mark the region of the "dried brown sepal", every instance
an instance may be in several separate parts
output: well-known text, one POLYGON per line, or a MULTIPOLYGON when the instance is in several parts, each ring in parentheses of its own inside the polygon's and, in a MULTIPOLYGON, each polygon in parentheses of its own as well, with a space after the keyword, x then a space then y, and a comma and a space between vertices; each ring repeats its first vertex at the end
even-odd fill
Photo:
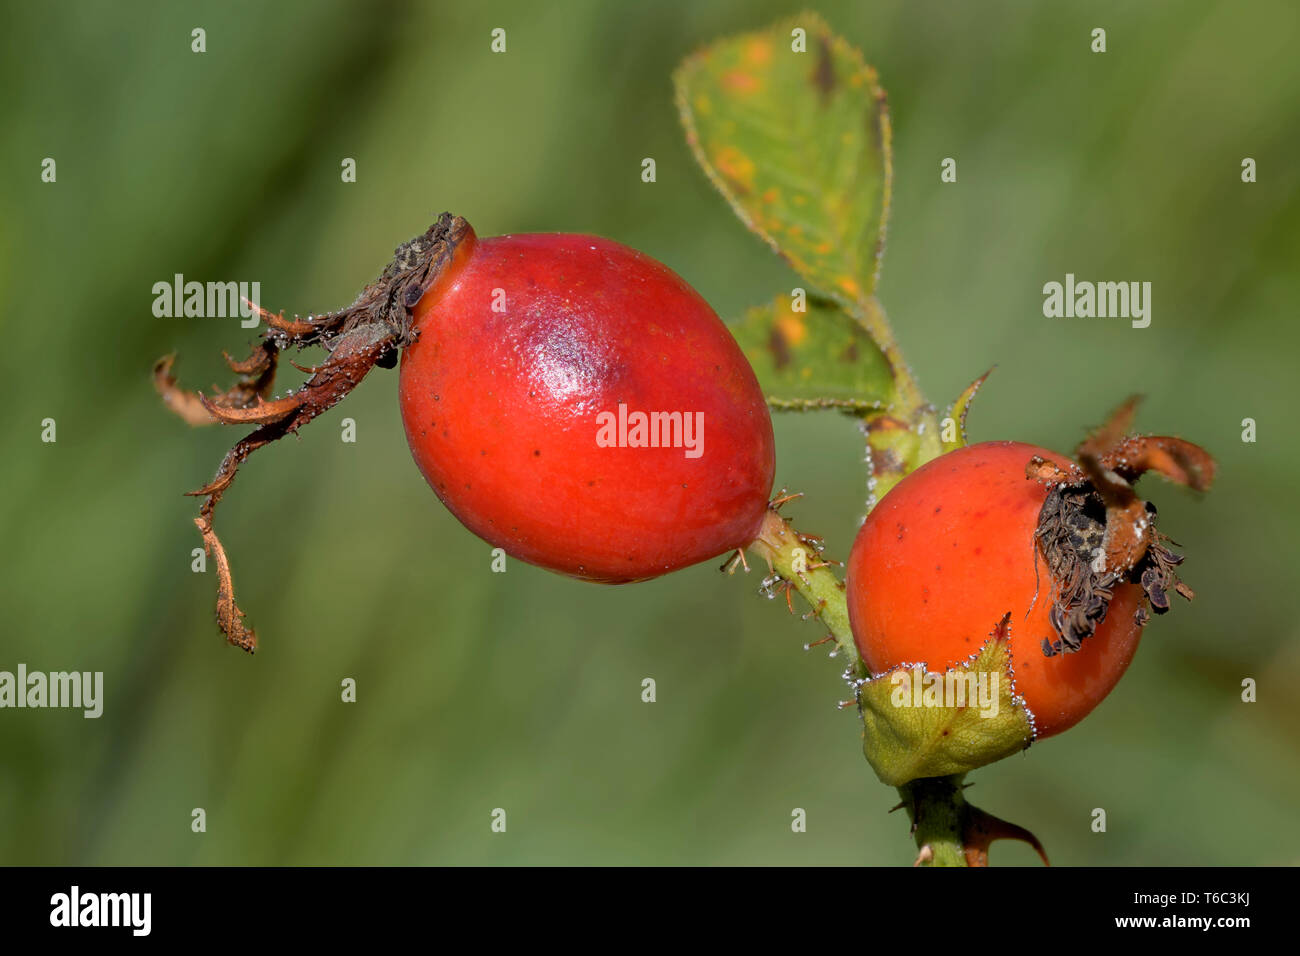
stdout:
POLYGON ((1161 614, 1169 609, 1168 591, 1173 590, 1190 600, 1192 591, 1180 582, 1175 569, 1184 559, 1165 545, 1168 539, 1156 529, 1156 506, 1138 496, 1131 484, 1148 471, 1156 471, 1174 482, 1201 491, 1208 490, 1215 474, 1215 462, 1205 450, 1185 440, 1166 436, 1125 436, 1132 426, 1139 398, 1130 398, 1077 448, 1078 462, 1063 467, 1037 456, 1026 465, 1026 476, 1048 486, 1049 493, 1041 509, 1034 544, 1043 557, 1052 583, 1049 616, 1056 638, 1043 638, 1042 647, 1046 656, 1077 651, 1105 617, 1117 585, 1128 581, 1141 586, 1144 600, 1137 613, 1139 624, 1146 624, 1151 612, 1161 614))
POLYGON ((188 424, 194 426, 213 424, 217 421, 204 406, 197 393, 181 388, 172 372, 176 355, 171 354, 158 358, 152 372, 155 389, 168 407, 188 424))
POLYGON ((232 572, 224 549, 213 527, 214 510, 250 453, 299 429, 341 401, 374 367, 393 368, 399 350, 414 341, 413 309, 471 231, 467 221, 445 212, 425 233, 401 245, 379 278, 367 286, 348 309, 293 321, 253 305, 267 326, 254 353, 243 363, 225 358, 239 379, 232 387, 211 397, 180 389, 171 373, 174 356, 161 358, 154 368, 155 385, 169 407, 190 424, 250 424, 259 426, 229 449, 211 482, 190 495, 206 497, 196 521, 207 551, 217 564, 217 621, 228 642, 253 653, 257 643, 255 632, 243 624, 244 615, 234 600, 232 572), (328 351, 326 360, 310 370, 310 378, 296 393, 268 400, 280 351, 290 348, 298 349, 319 345, 328 351))
POLYGON ((962 841, 967 867, 988 867, 988 850, 991 843, 1000 839, 1011 839, 1027 843, 1035 850, 1045 865, 1050 866, 1050 862, 1041 843, 1032 832, 1023 827, 998 818, 968 803, 963 819, 962 841))
POLYGON ((1130 482, 1148 471, 1156 472, 1173 482, 1198 491, 1207 491, 1213 482, 1217 469, 1216 462, 1203 448, 1182 439, 1166 436, 1137 436, 1124 439, 1102 457, 1102 463, 1130 482))
POLYGON ((257 311, 261 319, 271 329, 298 337, 305 336, 317 331, 318 323, 311 320, 304 321, 297 318, 289 320, 284 317, 283 311, 277 314, 273 314, 259 305, 246 299, 245 303, 257 311))
POLYGON ((245 408, 263 399, 270 391, 273 385, 277 366, 278 348, 273 342, 262 340, 253 350, 248 359, 241 362, 232 359, 228 353, 222 352, 227 364, 239 377, 234 384, 210 401, 200 393, 180 388, 172 372, 176 355, 163 356, 154 364, 153 377, 156 390, 171 409, 190 425, 214 424, 222 420, 211 409, 212 404, 225 408, 245 408))
POLYGON ((244 615, 234 599, 233 582, 226 551, 211 528, 210 514, 193 519, 202 537, 205 550, 216 565, 217 581, 216 618, 221 629, 229 643, 242 649, 251 654, 256 651, 257 639, 255 630, 245 627, 243 620, 244 615))
POLYGON ((1087 461, 1103 457, 1120 443, 1122 439, 1132 431, 1136 418, 1137 409, 1141 401, 1141 395, 1132 395, 1113 411, 1104 424, 1093 430, 1076 449, 1076 454, 1081 464, 1087 469, 1087 461))

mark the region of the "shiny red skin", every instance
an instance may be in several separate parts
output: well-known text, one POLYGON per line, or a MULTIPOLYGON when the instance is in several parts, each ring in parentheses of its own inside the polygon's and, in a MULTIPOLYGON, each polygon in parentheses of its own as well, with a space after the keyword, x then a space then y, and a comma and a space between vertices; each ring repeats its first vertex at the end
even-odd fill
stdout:
POLYGON ((773 431, 763 393, 740 348, 710 306, 679 276, 649 256, 607 239, 574 234, 530 234, 478 239, 470 234, 453 261, 415 310, 419 339, 402 354, 399 406, 416 463, 437 495, 469 530, 524 561, 579 578, 612 584, 650 578, 747 545, 757 534, 772 487, 775 464, 773 431), (704 413, 702 455, 689 459, 682 448, 600 447, 596 414, 617 411, 621 402, 631 411, 704 413), (505 312, 493 311, 494 290, 504 290, 505 312))
POLYGON ((903 663, 925 662, 931 670, 946 670, 976 653, 1004 614, 1011 612, 1010 646, 1016 689, 1034 716, 1038 739, 1062 732, 1082 719, 1109 693, 1130 663, 1142 632, 1135 618, 1142 594, 1134 584, 1117 587, 1106 617, 1078 652, 1048 658, 1041 652, 1041 638, 1054 635, 1049 625, 1050 577, 1032 536, 1048 489, 1025 476, 1026 465, 1035 454, 1062 464, 1068 460, 1046 449, 1014 442, 987 442, 958 449, 926 464, 895 486, 868 516, 853 545, 847 571, 848 606, 855 642, 874 675, 903 663))

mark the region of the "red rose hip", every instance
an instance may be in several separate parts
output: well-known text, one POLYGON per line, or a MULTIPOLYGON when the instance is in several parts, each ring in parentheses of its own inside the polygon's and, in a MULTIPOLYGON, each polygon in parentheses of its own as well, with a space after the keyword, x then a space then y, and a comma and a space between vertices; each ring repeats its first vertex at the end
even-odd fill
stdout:
POLYGON ((924 662, 932 672, 954 667, 976 654, 1002 616, 1010 612, 1010 650, 1016 690, 1034 717, 1037 738, 1050 737, 1078 723, 1108 694, 1130 664, 1149 613, 1168 610, 1167 589, 1191 596, 1171 570, 1183 559, 1166 549, 1154 528, 1154 507, 1135 498, 1128 483, 1150 467, 1193 487, 1208 487, 1214 464, 1201 450, 1177 439, 1132 437, 1105 452, 1081 445, 1083 468, 1048 450, 1014 442, 990 442, 960 448, 927 463, 895 486, 870 514, 854 542, 847 570, 848 609, 856 644, 873 675, 903 664, 924 662))
POLYGON ((524 561, 583 579, 614 584, 648 578, 701 561, 751 542, 763 517, 774 477, 774 436, 764 396, 744 355, 714 311, 686 282, 658 261, 608 239, 572 234, 532 234, 479 239, 469 230, 413 312, 417 338, 401 355, 400 406, 408 440, 417 464, 439 498, 475 534, 524 561))

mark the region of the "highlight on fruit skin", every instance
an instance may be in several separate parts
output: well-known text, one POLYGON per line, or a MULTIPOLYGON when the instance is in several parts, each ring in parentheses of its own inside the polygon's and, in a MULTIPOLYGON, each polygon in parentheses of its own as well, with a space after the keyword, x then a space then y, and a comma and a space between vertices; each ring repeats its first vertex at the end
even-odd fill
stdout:
POLYGON ((209 395, 184 390, 173 376, 174 355, 158 360, 153 384, 169 408, 188 423, 254 426, 225 456, 211 482, 191 494, 205 499, 195 523, 217 568, 217 621, 229 643, 253 653, 258 641, 235 600, 230 562, 213 526, 214 510, 250 453, 296 431, 345 398, 374 367, 393 368, 402 359, 399 388, 401 412, 414 459, 436 494, 472 532, 524 561, 587 580, 620 583, 650 578, 746 546, 759 531, 776 470, 774 440, 767 404, 752 370, 727 328, 700 295, 665 265, 621 244, 590 235, 540 234, 479 239, 465 220, 445 212, 425 233, 399 246, 384 272, 344 310, 291 320, 256 307, 266 326, 247 360, 225 359, 237 378, 232 386, 209 395), (271 392, 281 351, 313 346, 328 353, 300 389, 277 398, 271 392), (641 414, 655 434, 630 432, 621 424, 641 414), (599 439, 611 417, 620 423, 612 442, 599 439))
POLYGON ((1079 446, 1077 463, 1038 446, 1002 441, 966 446, 938 457, 906 477, 879 502, 858 533, 847 566, 847 597, 853 634, 866 666, 877 675, 905 663, 924 662, 931 671, 944 671, 969 658, 983 643, 991 622, 1010 612, 1009 664, 1016 691, 1032 717, 1034 739, 1048 738, 1077 724, 1104 699, 1128 667, 1150 614, 1167 612, 1171 590, 1189 600, 1193 593, 1176 575, 1182 560, 1157 529, 1155 507, 1138 498, 1131 484, 1149 470, 1196 490, 1207 490, 1214 478, 1215 462, 1203 449, 1175 437, 1128 436, 1137 400, 1130 400, 1101 428, 1079 446))

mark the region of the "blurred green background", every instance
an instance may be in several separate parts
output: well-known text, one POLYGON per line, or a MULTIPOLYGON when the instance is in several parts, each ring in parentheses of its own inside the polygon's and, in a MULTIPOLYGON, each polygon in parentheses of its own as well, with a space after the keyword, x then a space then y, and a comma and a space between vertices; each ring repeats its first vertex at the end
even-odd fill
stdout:
MULTIPOLYGON (((241 600, 264 643, 254 659, 224 645, 212 621, 213 575, 190 572, 196 502, 180 494, 207 481, 236 432, 190 429, 162 409, 148 378, 153 359, 176 349, 184 383, 225 381, 219 350, 241 351, 252 337, 233 320, 154 318, 152 283, 172 277, 259 280, 267 307, 305 313, 341 307, 444 208, 466 216, 480 233, 583 230, 619 239, 669 263, 727 316, 797 283, 737 222, 690 157, 673 110, 669 72, 698 45, 796 12, 778 2, 563 3, 4 3, 0 46, 0 313, 3 317, 0 669, 103 670, 106 701, 99 721, 68 711, 0 710, 0 863, 388 863, 905 864, 914 853, 893 793, 870 775, 837 663, 800 647, 821 634, 756 596, 759 575, 727 580, 708 564, 653 582, 610 590, 511 563, 507 574, 489 574, 489 552, 442 509, 409 458, 395 401, 396 374, 380 372, 301 437, 255 455, 218 513, 241 600), (489 53, 491 28, 507 29, 508 53, 489 53), (357 444, 339 442, 341 417, 357 419, 357 444), (342 678, 357 679, 358 703, 340 703, 342 678), (358 182, 339 182, 342 158, 357 159, 358 182), (644 156, 657 159, 657 184, 639 180, 644 156), (57 159, 57 184, 39 181, 45 156, 57 159), (508 833, 489 831, 495 807, 508 810, 508 833), (807 809, 807 833, 790 832, 793 807, 807 809), (57 444, 39 440, 44 417, 57 419, 57 444), (192 28, 207 30, 207 53, 190 52, 192 28), (207 810, 207 833, 190 832, 192 808, 207 810), (658 702, 640 702, 645 676, 657 680, 658 702)), ((1035 830, 1060 864, 1291 864, 1300 860, 1297 623, 1296 301, 1300 301, 1300 63, 1294 2, 822 2, 817 8, 878 67, 893 109, 896 178, 890 237, 879 291, 924 388, 940 403, 996 362, 970 420, 973 440, 1011 437, 1068 449, 1129 392, 1145 392, 1141 426, 1201 441, 1221 460, 1221 481, 1204 501, 1150 480, 1165 529, 1185 546, 1196 603, 1154 623, 1127 678, 1084 725, 972 777, 977 804, 1035 830), (1041 285, 1064 276, 1153 282, 1153 324, 1043 318, 1041 285), (940 185, 939 162, 958 158, 958 184, 940 185), (1108 53, 1088 51, 1094 26, 1108 29, 1108 53), (1258 160, 1258 184, 1239 181, 1244 156, 1258 160), (1259 703, 1240 702, 1242 678, 1258 680, 1259 703), (1094 807, 1108 810, 1108 833, 1090 832, 1094 807), (1258 421, 1258 443, 1240 441, 1244 417, 1258 421)), ((792 515, 845 556, 865 492, 860 442, 847 418, 781 417, 778 482, 808 493, 792 515)), ((999 843, 993 863, 1032 863, 1029 848, 999 843)))

